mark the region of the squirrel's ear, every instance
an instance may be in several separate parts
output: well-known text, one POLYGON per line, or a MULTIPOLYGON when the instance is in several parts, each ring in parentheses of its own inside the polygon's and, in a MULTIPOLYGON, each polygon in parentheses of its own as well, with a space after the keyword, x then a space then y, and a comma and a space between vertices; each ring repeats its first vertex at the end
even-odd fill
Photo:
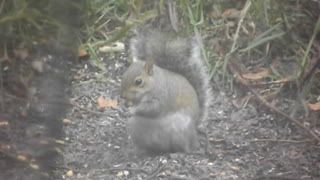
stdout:
POLYGON ((152 58, 148 58, 145 62, 144 66, 144 70, 149 74, 147 75, 153 75, 153 70, 154 62, 152 58))

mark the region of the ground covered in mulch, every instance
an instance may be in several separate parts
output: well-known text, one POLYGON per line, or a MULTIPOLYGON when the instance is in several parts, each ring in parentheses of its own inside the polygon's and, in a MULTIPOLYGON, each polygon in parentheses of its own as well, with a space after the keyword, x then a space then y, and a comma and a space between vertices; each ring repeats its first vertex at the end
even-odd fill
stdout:
MULTIPOLYGON (((202 147, 197 151, 190 154, 178 153, 152 157, 146 156, 137 150, 127 134, 126 127, 129 115, 123 101, 119 96, 119 91, 122 74, 128 66, 128 59, 126 54, 117 52, 115 56, 102 55, 101 66, 106 67, 106 71, 102 71, 96 65, 92 65, 89 60, 74 61, 74 56, 57 51, 37 50, 37 56, 17 63, 2 61, 2 85, 0 122, 0 179, 21 180, 63 179, 72 180, 139 179, 175 179, 179 180, 208 179, 230 180, 234 179, 245 180, 288 179, 293 180, 298 179, 315 180, 320 178, 320 146, 310 142, 310 137, 303 131, 258 103, 251 101, 244 106, 237 106, 235 102, 240 98, 226 91, 219 91, 216 84, 212 84, 214 91, 214 96, 208 119, 205 126, 206 133, 199 133, 202 147)), ((284 111, 288 110, 294 102, 287 98, 290 91, 278 95, 278 107, 284 111)), ((298 113, 295 118, 303 119, 298 113)), ((239 87, 235 87, 240 91, 246 91, 239 87)))
MULTIPOLYGON (((252 179, 262 180, 269 179, 300 179, 315 180, 320 178, 320 146, 305 141, 310 138, 300 129, 296 127, 283 118, 269 111, 259 104, 250 103, 243 107, 236 107, 232 102, 235 98, 226 93, 214 90, 214 101, 210 109, 210 114, 206 124, 207 136, 200 132, 201 147, 198 151, 190 154, 178 153, 152 157, 145 156, 136 150, 126 131, 126 125, 128 118, 128 112, 119 96, 121 76, 129 63, 125 54, 118 54, 112 58, 105 56, 101 62, 107 69, 106 73, 100 74, 98 69, 85 60, 74 66, 76 72, 72 81, 72 106, 66 116, 72 122, 64 127, 65 133, 65 145, 61 164, 56 172, 56 177, 69 180, 142 179, 174 179, 179 180, 204 179, 215 179, 224 180, 239 179, 243 180, 252 179), (98 106, 97 99, 103 99, 111 104, 104 107, 98 106)), ((281 102, 281 108, 285 110, 293 103, 288 100, 279 98, 281 102)))

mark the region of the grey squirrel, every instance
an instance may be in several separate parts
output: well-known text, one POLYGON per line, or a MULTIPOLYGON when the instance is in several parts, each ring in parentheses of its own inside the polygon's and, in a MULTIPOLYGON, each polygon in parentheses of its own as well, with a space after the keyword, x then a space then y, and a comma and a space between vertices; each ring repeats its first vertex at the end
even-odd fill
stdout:
POLYGON ((198 145, 197 130, 197 126, 207 118, 207 113, 211 100, 211 89, 209 85, 209 77, 206 70, 206 67, 201 57, 201 52, 198 44, 195 39, 175 39, 155 30, 144 30, 137 33, 130 41, 130 49, 132 57, 132 61, 130 66, 123 75, 121 86, 121 95, 127 102, 132 103, 131 110, 132 116, 129 120, 129 132, 134 143, 141 149, 151 153, 192 152, 198 145))

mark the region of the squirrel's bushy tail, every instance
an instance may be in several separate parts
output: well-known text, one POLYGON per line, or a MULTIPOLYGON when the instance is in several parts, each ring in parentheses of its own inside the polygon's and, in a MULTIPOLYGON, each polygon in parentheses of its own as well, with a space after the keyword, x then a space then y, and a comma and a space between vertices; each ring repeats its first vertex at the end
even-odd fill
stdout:
POLYGON ((201 50, 199 45, 195 39, 182 39, 168 36, 158 31, 152 30, 143 30, 138 32, 131 38, 130 42, 130 51, 134 61, 140 60, 144 61, 151 57, 154 60, 156 65, 160 67, 176 73, 180 74, 186 78, 194 88, 197 94, 199 100, 200 108, 200 117, 196 124, 198 124, 207 118, 208 111, 208 107, 210 106, 212 95, 211 88, 209 84, 209 77, 206 66, 201 57, 201 50))

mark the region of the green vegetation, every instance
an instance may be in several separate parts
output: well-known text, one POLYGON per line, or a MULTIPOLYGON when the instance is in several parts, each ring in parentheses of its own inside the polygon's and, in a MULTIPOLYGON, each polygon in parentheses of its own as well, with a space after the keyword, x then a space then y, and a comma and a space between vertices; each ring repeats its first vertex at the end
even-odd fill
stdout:
POLYGON ((0 4, 0 38, 1 52, 4 52, 4 47, 10 47, 14 48, 23 44, 27 46, 37 43, 42 43, 54 45, 57 47, 62 46, 67 47, 75 44, 77 40, 78 30, 82 25, 84 1, 80 1, 72 0, 68 1, 62 0, 44 0, 40 1, 32 0, 29 1, 25 0, 2 0, 0 4))

